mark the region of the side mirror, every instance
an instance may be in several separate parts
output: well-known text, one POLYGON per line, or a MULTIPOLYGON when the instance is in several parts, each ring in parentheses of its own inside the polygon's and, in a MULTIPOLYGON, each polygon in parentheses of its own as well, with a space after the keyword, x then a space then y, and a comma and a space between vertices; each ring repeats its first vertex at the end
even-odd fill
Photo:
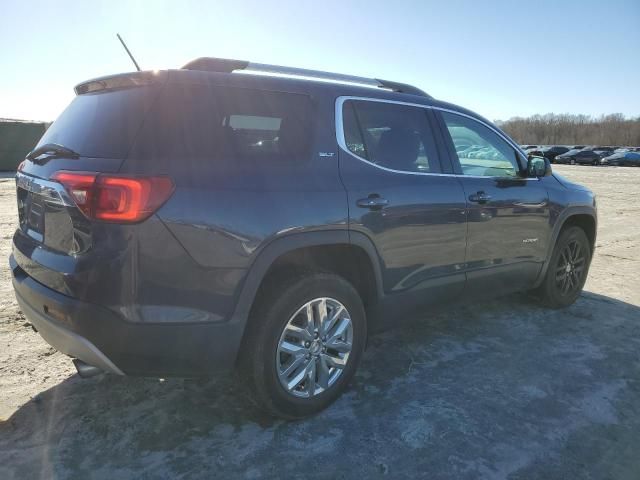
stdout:
POLYGON ((528 156, 527 169, 527 173, 528 177, 534 177, 532 178, 550 176, 552 173, 552 169, 550 161, 545 157, 533 156, 528 156))

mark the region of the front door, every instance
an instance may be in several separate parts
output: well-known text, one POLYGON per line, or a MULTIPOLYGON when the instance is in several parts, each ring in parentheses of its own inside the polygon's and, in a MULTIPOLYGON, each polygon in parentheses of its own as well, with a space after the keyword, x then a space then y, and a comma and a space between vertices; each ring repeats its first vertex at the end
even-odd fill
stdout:
POLYGON ((465 267, 467 274, 467 291, 469 295, 489 295, 525 289, 534 283, 545 259, 550 234, 549 221, 550 212, 547 191, 542 180, 522 176, 524 158, 496 129, 469 116, 446 111, 437 113, 440 117, 451 157, 464 189, 467 202, 468 238, 465 267))
POLYGON ((465 278, 463 270, 466 241, 466 204, 464 192, 458 179, 452 175, 444 175, 431 127, 430 112, 424 107, 379 100, 339 99, 337 111, 338 141, 340 145, 340 174, 347 190, 350 231, 363 233, 372 240, 382 261, 383 283, 388 305, 399 302, 405 307, 458 296, 463 290, 465 278))

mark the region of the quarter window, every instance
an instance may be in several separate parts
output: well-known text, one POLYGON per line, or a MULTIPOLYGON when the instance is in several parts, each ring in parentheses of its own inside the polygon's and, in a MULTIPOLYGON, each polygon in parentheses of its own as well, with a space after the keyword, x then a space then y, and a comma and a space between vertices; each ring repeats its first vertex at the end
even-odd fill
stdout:
POLYGON ((476 121, 466 117, 442 111, 442 116, 452 140, 463 174, 468 175, 498 177, 516 177, 520 169, 517 159, 516 151, 498 135, 487 127, 476 121))
POLYGON ((426 110, 422 108, 389 103, 370 101, 350 100, 343 103, 343 124, 346 147, 355 155, 379 166, 405 172, 440 172, 432 136, 429 128, 426 110))
POLYGON ((196 85, 168 84, 159 100, 145 121, 138 142, 137 157, 144 157, 173 159, 200 158, 218 162, 227 161, 231 163, 243 162, 247 164, 255 162, 303 160, 309 158, 313 113, 310 99, 306 95, 226 87, 196 85))

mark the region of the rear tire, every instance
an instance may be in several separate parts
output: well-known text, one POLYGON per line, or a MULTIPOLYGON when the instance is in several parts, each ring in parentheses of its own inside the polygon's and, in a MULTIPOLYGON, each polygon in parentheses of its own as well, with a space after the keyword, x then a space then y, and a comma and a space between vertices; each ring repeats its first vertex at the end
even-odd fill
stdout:
POLYGON ((537 292, 540 299, 544 305, 553 308, 564 308, 574 303, 579 296, 586 280, 591 259, 591 249, 588 238, 583 230, 575 225, 562 230, 557 241, 544 279, 537 292))
POLYGON ((365 347, 367 332, 365 313, 361 299, 354 287, 342 277, 326 273, 293 274, 286 280, 273 281, 267 291, 261 293, 252 311, 248 332, 240 356, 240 371, 259 407, 276 416, 288 419, 297 419, 312 415, 326 408, 342 394, 353 377, 365 347))

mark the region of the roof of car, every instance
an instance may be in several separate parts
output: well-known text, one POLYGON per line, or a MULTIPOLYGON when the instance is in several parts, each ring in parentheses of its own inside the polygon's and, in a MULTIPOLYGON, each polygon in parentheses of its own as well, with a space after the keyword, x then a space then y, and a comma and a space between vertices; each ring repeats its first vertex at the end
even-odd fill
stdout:
POLYGON ((248 87, 310 94, 324 92, 334 96, 349 96, 382 99, 427 106, 433 106, 465 114, 491 124, 492 122, 472 111, 451 103, 437 100, 417 87, 403 83, 375 78, 360 77, 343 74, 257 63, 238 60, 203 57, 189 62, 179 70, 170 70, 170 78, 183 78, 188 75, 194 78, 208 78, 212 81, 248 87))
MULTIPOLYGON (((316 75, 315 77, 289 75, 233 68, 235 64, 231 63, 227 72, 222 68, 211 70, 203 68, 185 68, 154 71, 130 72, 92 79, 81 83, 75 87, 76 94, 90 93, 96 89, 109 88, 106 84, 113 84, 117 87, 124 86, 123 82, 130 81, 131 85, 157 81, 162 82, 212 85, 306 94, 313 96, 348 96, 388 100, 426 106, 433 106, 465 114, 489 123, 491 122, 476 113, 454 104, 437 100, 415 87, 401 83, 337 74, 316 75), (357 78, 362 78, 366 84, 354 83, 357 78), (354 79, 354 81, 343 81, 346 79, 354 79), (333 81, 332 76, 338 78, 333 81)), ((315 72, 309 70, 293 69, 302 72, 315 72)), ((322 74, 326 72, 316 72, 322 74)))
POLYGON ((316 79, 351 83, 365 85, 376 88, 381 88, 401 93, 407 93, 420 96, 431 97, 427 93, 416 87, 411 85, 393 81, 338 73, 268 64, 264 64, 239 60, 210 57, 202 57, 186 63, 181 69, 224 73, 241 72, 258 72, 264 74, 272 74, 292 76, 307 79, 316 79))
POLYGON ((377 87, 335 81, 307 78, 292 77, 239 72, 230 73, 180 69, 168 71, 168 82, 216 85, 221 86, 229 86, 314 95, 324 95, 370 97, 427 105, 435 103, 432 97, 409 93, 399 92, 377 87))

